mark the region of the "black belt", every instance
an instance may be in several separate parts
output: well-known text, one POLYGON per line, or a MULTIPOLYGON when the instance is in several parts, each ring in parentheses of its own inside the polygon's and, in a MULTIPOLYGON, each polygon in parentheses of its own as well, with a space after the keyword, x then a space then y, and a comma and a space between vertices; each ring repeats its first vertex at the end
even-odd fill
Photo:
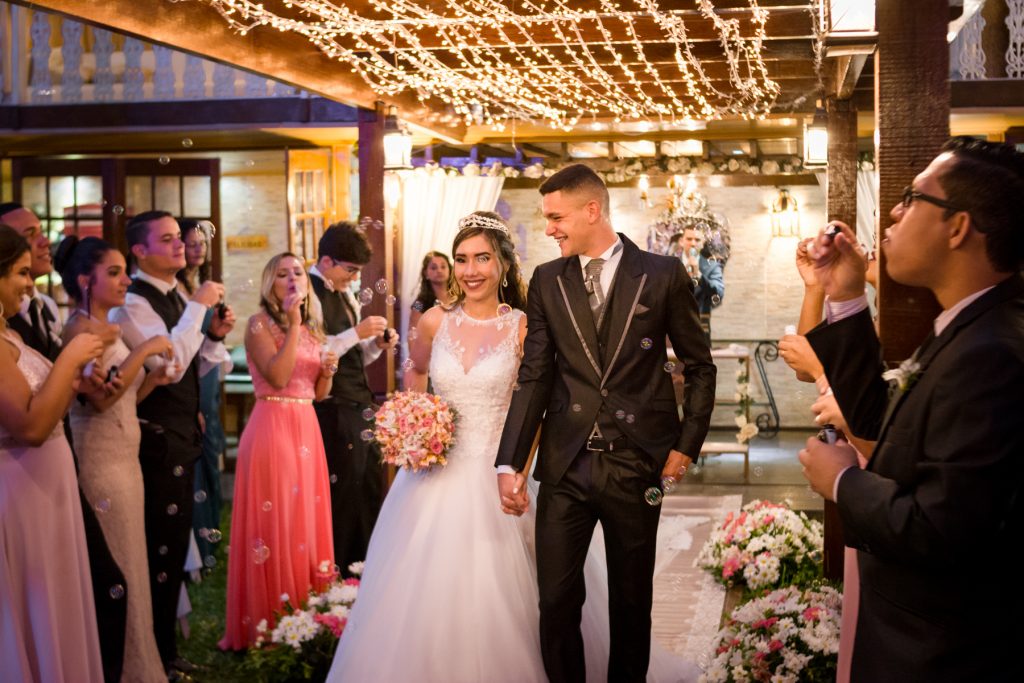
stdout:
POLYGON ((588 451, 607 452, 611 452, 628 449, 631 447, 628 439, 624 434, 614 439, 609 440, 599 437, 589 437, 586 442, 585 449, 588 451))

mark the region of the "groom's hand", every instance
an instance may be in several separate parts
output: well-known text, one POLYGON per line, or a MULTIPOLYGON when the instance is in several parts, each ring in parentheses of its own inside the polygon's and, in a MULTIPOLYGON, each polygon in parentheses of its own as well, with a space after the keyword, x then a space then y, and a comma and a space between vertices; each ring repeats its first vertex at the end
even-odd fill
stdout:
POLYGON ((672 477, 678 480, 681 480, 692 463, 692 459, 688 456, 679 451, 672 449, 669 454, 662 472, 662 477, 672 477))
POLYGON ((507 514, 519 516, 526 512, 529 505, 529 501, 525 483, 525 476, 520 473, 512 474, 502 473, 497 475, 498 489, 502 511, 507 514))

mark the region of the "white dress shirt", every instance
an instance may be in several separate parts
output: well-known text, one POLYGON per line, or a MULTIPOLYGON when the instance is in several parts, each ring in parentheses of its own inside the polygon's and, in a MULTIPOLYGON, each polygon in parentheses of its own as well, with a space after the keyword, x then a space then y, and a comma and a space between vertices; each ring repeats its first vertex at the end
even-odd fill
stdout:
MULTIPOLYGON (((187 302, 179 322, 170 331, 145 297, 129 292, 124 306, 113 309, 110 313, 109 320, 121 326, 123 340, 131 350, 155 336, 168 336, 173 346, 174 361, 181 366, 171 376, 174 382, 180 381, 192 360, 204 343, 217 344, 205 336, 201 329, 208 307, 193 301, 187 302)), ((151 285, 165 295, 173 290, 180 296, 175 282, 168 282, 151 276, 139 270, 134 277, 151 285)), ((149 372, 164 368, 170 362, 162 356, 149 356, 144 362, 149 372)))
MULTIPOLYGON (((361 340, 355 327, 361 320, 360 307, 351 290, 343 290, 339 295, 345 298, 355 318, 353 326, 339 334, 326 336, 326 343, 330 349, 339 359, 358 343, 362 349, 364 366, 370 364, 378 358, 382 350, 376 343, 376 336, 361 340)), ((310 276, 320 278, 328 291, 337 293, 331 281, 322 275, 315 265, 308 270, 310 276)))
MULTIPOLYGON (((601 289, 606 299, 609 294, 620 261, 623 249, 621 240, 616 234, 616 240, 608 249, 599 256, 605 261, 601 271, 600 278, 601 289)), ((586 267, 594 257, 590 257, 580 254, 579 259, 582 273, 585 281, 587 276, 586 271, 586 267)))
MULTIPOLYGON (((199 378, 203 377, 214 369, 219 369, 219 377, 222 381, 233 368, 234 364, 224 342, 217 342, 207 337, 200 348, 200 357, 199 378)), ((191 301, 191 295, 185 290, 183 285, 179 282, 177 286, 178 292, 185 301, 191 301)))
POLYGON ((33 288, 32 294, 23 297, 21 303, 19 314, 24 321, 31 326, 31 316, 29 308, 35 298, 39 300, 42 306, 46 308, 52 314, 53 320, 46 321, 45 325, 49 330, 50 337, 58 346, 62 346, 61 334, 63 326, 60 315, 59 309, 54 299, 47 295, 40 292, 37 288, 33 288))

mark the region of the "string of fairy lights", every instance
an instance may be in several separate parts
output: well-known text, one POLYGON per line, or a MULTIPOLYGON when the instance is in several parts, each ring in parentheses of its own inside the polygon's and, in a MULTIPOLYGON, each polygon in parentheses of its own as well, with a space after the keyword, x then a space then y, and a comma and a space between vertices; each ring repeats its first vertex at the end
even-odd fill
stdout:
POLYGON ((240 34, 267 28, 302 35, 326 55, 344 63, 382 98, 412 91, 422 101, 437 98, 468 124, 486 124, 500 129, 511 120, 547 121, 552 127, 570 129, 582 119, 604 117, 620 120, 654 119, 672 123, 728 117, 761 118, 769 113, 781 89, 768 75, 763 52, 769 12, 751 0, 742 20, 717 12, 711 0, 696 0, 695 10, 663 10, 656 0, 596 0, 596 9, 580 10, 569 0, 368 0, 359 14, 340 0, 196 0, 213 8, 240 34), (700 24, 705 44, 709 25, 729 75, 725 80, 708 77, 688 35, 687 21, 700 24), (670 45, 673 55, 668 63, 649 57, 651 44, 670 45))

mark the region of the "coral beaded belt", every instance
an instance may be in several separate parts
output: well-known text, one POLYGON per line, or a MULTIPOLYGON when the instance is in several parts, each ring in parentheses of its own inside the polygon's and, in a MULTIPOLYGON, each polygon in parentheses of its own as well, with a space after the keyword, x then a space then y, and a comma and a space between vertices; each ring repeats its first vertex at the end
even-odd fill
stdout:
POLYGON ((313 399, 305 398, 300 398, 277 396, 258 396, 257 400, 276 402, 286 403, 303 404, 310 405, 313 403, 313 399))

